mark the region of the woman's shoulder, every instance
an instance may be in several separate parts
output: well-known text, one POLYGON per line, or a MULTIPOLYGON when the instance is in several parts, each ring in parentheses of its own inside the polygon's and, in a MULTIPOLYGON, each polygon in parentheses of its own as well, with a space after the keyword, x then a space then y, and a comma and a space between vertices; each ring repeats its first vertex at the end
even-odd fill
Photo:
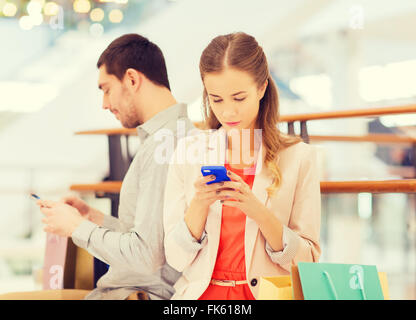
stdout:
POLYGON ((312 154, 316 153, 316 147, 312 145, 306 143, 302 141, 299 142, 291 145, 285 148, 280 151, 280 156, 303 156, 307 157, 312 155, 312 154))
POLYGON ((306 143, 301 141, 283 149, 279 154, 278 162, 280 166, 286 168, 288 171, 290 167, 294 170, 302 170, 299 168, 314 168, 319 167, 319 155, 317 147, 306 143))

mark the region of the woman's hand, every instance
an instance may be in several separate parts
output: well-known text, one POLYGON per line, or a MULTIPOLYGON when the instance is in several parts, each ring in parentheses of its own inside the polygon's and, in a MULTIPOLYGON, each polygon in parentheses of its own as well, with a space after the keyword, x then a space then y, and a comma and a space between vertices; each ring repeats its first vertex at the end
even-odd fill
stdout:
POLYGON ((262 233, 275 252, 283 250, 282 236, 283 232, 283 226, 275 215, 255 196, 250 187, 240 176, 228 170, 227 175, 231 180, 204 186, 201 182, 209 182, 209 178, 200 179, 195 183, 195 187, 198 187, 198 195, 194 196, 195 203, 191 202, 191 205, 185 216, 185 220, 193 236, 199 240, 202 234, 208 212, 208 207, 203 211, 196 208, 203 202, 205 206, 208 206, 217 200, 221 201, 223 205, 238 208, 250 218, 256 221, 262 233))
POLYGON ((228 169, 227 174, 231 181, 225 181, 222 187, 223 189, 219 191, 217 195, 217 199, 220 199, 223 204, 224 205, 238 208, 242 211, 249 217, 256 221, 260 219, 264 218, 268 211, 267 207, 255 196, 250 187, 240 176, 229 170, 228 169))
POLYGON ((224 182, 220 182, 211 184, 206 183, 212 181, 216 178, 213 174, 208 176, 202 176, 195 181, 194 186, 196 191, 193 200, 194 201, 204 208, 207 208, 216 201, 221 200, 219 197, 219 190, 224 189, 224 182))
POLYGON ((206 176, 202 176, 196 180, 194 184, 196 191, 194 196, 190 203, 188 208, 185 213, 185 222, 190 232, 195 239, 200 240, 204 229, 209 210, 209 206, 215 202, 215 201, 220 200, 219 195, 220 189, 224 189, 224 182, 215 183, 207 185, 207 182, 215 180, 215 175, 206 176))

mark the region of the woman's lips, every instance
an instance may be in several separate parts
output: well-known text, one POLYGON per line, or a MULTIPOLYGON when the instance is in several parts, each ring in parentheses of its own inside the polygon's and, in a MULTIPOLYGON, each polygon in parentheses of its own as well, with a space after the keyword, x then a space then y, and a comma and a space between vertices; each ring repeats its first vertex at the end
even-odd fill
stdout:
POLYGON ((232 126, 238 125, 240 122, 240 121, 236 122, 226 122, 227 125, 232 126))

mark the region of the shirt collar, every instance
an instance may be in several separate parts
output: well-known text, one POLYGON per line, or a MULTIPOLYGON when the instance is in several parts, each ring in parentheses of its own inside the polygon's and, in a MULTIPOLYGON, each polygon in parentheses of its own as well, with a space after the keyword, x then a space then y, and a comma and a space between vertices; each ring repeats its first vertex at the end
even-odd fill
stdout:
POLYGON ((142 143, 147 137, 153 134, 158 130, 165 126, 168 122, 172 121, 176 121, 178 119, 182 117, 187 117, 187 105, 183 103, 179 103, 174 105, 173 105, 162 111, 158 113, 150 119, 141 125, 137 127, 138 135, 142 143))

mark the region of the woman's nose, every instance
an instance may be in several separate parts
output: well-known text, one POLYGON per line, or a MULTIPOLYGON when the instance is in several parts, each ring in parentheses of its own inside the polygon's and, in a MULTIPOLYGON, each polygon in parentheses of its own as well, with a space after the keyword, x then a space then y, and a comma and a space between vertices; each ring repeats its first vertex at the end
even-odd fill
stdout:
POLYGON ((231 107, 226 107, 223 112, 223 117, 229 120, 233 120, 232 118, 236 116, 237 116, 238 112, 237 111, 234 107, 230 106, 231 107))

